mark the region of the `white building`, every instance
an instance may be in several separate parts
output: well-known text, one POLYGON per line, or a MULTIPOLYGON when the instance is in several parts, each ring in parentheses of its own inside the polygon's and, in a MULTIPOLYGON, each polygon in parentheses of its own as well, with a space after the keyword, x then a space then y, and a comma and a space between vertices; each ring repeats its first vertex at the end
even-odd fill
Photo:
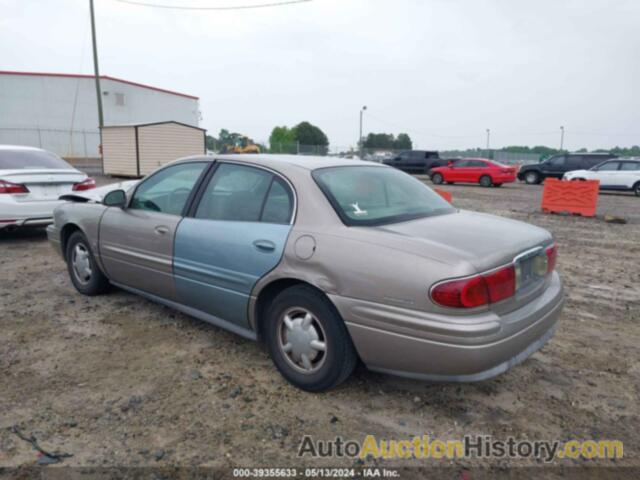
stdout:
MULTIPOLYGON (((98 157, 99 136, 95 78, 90 75, 59 74, 0 71, 0 144, 30 145, 53 151, 66 158, 98 157)), ((105 126, 112 125, 174 121, 195 126, 199 125, 200 115, 198 97, 102 75, 101 84, 104 121, 105 126)))

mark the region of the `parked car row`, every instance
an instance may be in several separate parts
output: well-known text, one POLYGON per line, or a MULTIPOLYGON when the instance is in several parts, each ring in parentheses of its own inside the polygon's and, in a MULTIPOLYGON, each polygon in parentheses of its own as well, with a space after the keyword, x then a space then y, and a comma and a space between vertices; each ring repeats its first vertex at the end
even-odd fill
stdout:
POLYGON ((547 178, 562 178, 565 173, 576 170, 588 170, 600 164, 605 161, 617 156, 607 153, 566 153, 552 156, 539 163, 522 165, 518 173, 518 179, 529 184, 539 184, 547 178))
POLYGON ((505 183, 511 183, 517 179, 528 184, 539 184, 547 178, 555 178, 569 180, 600 180, 600 190, 619 191, 631 191, 640 197, 640 158, 619 158, 615 155, 607 153, 571 153, 555 155, 539 163, 523 165, 519 168, 483 158, 462 158, 446 160, 440 158, 437 151, 408 151, 384 160, 386 164, 410 173, 428 174, 434 184, 475 183, 487 187, 499 187, 505 183))

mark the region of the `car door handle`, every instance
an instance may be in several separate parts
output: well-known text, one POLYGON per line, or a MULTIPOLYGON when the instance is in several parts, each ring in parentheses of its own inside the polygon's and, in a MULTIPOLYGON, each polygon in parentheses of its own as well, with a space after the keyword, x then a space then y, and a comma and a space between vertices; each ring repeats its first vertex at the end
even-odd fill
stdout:
POLYGON ((254 247, 258 250, 264 252, 270 252, 274 251, 276 246, 274 242, 267 240, 257 240, 253 242, 254 247))
POLYGON ((167 226, 159 225, 161 226, 156 226, 155 229, 154 229, 157 234, 163 235, 169 232, 169 228, 167 226))

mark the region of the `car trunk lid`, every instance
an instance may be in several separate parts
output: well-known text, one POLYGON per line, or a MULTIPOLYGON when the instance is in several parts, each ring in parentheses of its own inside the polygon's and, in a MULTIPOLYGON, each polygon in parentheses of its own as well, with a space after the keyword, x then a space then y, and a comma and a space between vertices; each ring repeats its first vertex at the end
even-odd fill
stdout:
POLYGON ((545 230, 526 223, 492 215, 467 211, 459 211, 455 213, 441 215, 405 222, 377 227, 373 229, 377 234, 378 241, 393 243, 402 250, 409 250, 413 253, 435 259, 442 262, 454 264, 460 261, 465 261, 472 265, 477 273, 510 263, 518 255, 533 248, 550 244, 553 237, 545 230))
POLYGON ((26 186, 29 192, 15 195, 16 201, 48 201, 56 199, 61 195, 71 192, 74 184, 81 182, 88 176, 76 170, 62 169, 17 169, 15 170, 5 170, 0 173, 0 178, 9 182, 26 186))

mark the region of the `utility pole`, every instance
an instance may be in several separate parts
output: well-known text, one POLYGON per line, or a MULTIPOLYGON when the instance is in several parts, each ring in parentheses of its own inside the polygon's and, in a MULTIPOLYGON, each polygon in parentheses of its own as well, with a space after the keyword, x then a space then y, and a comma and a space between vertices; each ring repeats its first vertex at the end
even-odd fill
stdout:
POLYGON ((486 131, 487 136, 486 145, 486 149, 489 150, 490 148, 490 129, 487 128, 486 131))
POLYGON ((97 47, 95 21, 94 4, 94 0, 89 0, 90 6, 91 25, 93 50, 94 70, 96 90, 98 111, 98 115, 100 134, 100 144, 102 149, 102 128, 104 124, 102 102, 102 96, 100 82, 97 47))
POLYGON ((367 108, 367 106, 363 106, 360 111, 359 134, 359 143, 358 141, 360 159, 364 158, 363 157, 363 114, 364 112, 367 108))
POLYGON ((561 152, 563 150, 564 136, 564 126, 560 126, 561 135, 560 144, 560 148, 561 152))

